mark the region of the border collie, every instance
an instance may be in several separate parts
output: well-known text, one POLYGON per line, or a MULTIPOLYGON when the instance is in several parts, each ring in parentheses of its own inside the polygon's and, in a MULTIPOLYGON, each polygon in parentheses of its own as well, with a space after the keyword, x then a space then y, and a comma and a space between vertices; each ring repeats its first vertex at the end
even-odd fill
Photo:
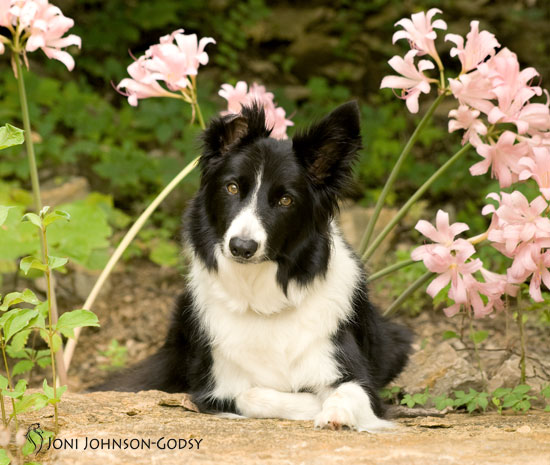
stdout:
POLYGON ((132 391, 151 389, 188 393, 202 412, 238 414, 245 417, 314 420, 315 427, 337 429, 345 427, 362 431, 375 431, 389 426, 377 391, 399 374, 407 361, 412 336, 408 330, 382 317, 368 300, 366 278, 361 262, 343 238, 333 217, 352 174, 352 165, 361 146, 359 112, 356 102, 342 105, 306 131, 289 140, 270 139, 263 110, 256 106, 243 108, 240 115, 229 115, 213 120, 203 136, 204 148, 200 161, 201 185, 185 216, 185 232, 192 259, 187 289, 178 299, 167 339, 160 351, 131 370, 98 388, 132 391))

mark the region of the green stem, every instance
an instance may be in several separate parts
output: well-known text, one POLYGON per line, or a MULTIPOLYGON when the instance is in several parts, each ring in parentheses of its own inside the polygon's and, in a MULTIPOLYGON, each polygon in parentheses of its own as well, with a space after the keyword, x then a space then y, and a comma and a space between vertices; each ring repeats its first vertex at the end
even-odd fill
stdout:
MULTIPOLYGON (((14 51, 13 58, 16 65, 18 86, 22 116, 23 123, 25 134, 25 139, 32 189, 35 209, 38 214, 42 208, 42 204, 39 179, 35 154, 34 147, 32 140, 32 132, 28 104, 20 55, 14 51)), ((49 292, 51 295, 53 324, 57 323, 58 314, 54 280, 52 275, 49 292)), ((61 351, 56 355, 59 367, 59 372, 62 382, 66 384, 66 374, 61 351)), ((40 234, 41 252, 42 261, 46 263, 45 254, 45 238, 40 234)))
POLYGON ((365 232, 361 241, 359 250, 361 255, 365 251, 371 239, 377 221, 387 196, 392 188, 394 183, 405 160, 415 143, 419 135, 426 125, 437 107, 445 97, 445 93, 443 91, 432 104, 418 125, 405 146, 391 172, 377 201, 373 214, 370 219, 365 232))
POLYGON ((362 259, 365 263, 377 249, 386 236, 408 211, 414 204, 428 189, 439 178, 465 153, 470 149, 471 145, 468 143, 457 152, 443 165, 417 190, 379 234, 362 256, 362 259))
POLYGON ((520 358, 521 380, 521 384, 526 384, 526 346, 525 341, 524 320, 524 316, 521 303, 521 289, 518 293, 517 302, 518 308, 517 313, 518 323, 520 335, 520 350, 521 348, 520 358))
MULTIPOLYGON (((55 359, 55 352, 53 346, 53 338, 55 333, 54 326, 56 322, 53 321, 52 303, 51 284, 52 271, 50 268, 48 259, 49 259, 48 247, 46 235, 46 229, 43 225, 41 228, 41 233, 45 247, 44 253, 45 255, 45 262, 46 268, 45 272, 47 283, 48 320, 48 342, 50 351, 52 375, 52 383, 54 398, 57 399, 57 375, 55 359)), ((57 403, 54 403, 54 415, 55 433, 59 433, 58 414, 58 407, 57 403)))
POLYGON ((393 272, 403 268, 411 265, 415 263, 415 261, 411 259, 399 262, 387 267, 373 274, 368 277, 367 282, 371 282, 383 277, 393 272))
POLYGON ((405 300, 409 297, 428 280, 434 274, 430 271, 428 271, 409 286, 383 313, 384 317, 393 314, 401 305, 405 300))
POLYGON ((7 420, 5 408, 4 397, 0 391, 0 404, 1 408, 2 420, 4 426, 7 426, 8 423, 7 420))
POLYGON ((35 209, 38 213, 42 208, 42 204, 40 192, 40 187, 33 142, 32 141, 32 133, 27 98, 24 81, 23 70, 20 57, 18 53, 14 53, 13 57, 16 64, 18 86, 23 122, 29 167, 35 209))
MULTIPOLYGON (((14 392, 13 382, 11 377, 9 367, 5 350, 6 346, 4 338, 2 333, 0 331, 0 345, 2 353, 4 365, 6 373, 6 376, 8 380, 8 385, 11 392, 14 392)), ((15 399, 11 396, 12 410, 12 415, 15 421, 15 426, 16 432, 18 429, 18 421, 16 413, 15 403, 15 399)), ((3 399, 2 400, 2 409, 3 419, 7 425, 7 422, 5 416, 5 412, 4 408, 3 399)))
POLYGON ((472 340, 474 347, 474 351, 475 357, 477 362, 481 377, 484 383, 486 383, 486 379, 485 377, 481 359, 476 341, 474 335, 473 323, 472 320, 471 315, 468 315, 470 322, 469 320, 470 339, 472 340))

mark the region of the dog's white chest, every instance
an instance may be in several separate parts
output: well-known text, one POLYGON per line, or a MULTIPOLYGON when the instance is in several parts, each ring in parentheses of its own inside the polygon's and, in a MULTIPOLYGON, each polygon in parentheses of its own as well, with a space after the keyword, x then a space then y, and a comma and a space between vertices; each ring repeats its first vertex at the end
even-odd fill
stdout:
POLYGON ((217 398, 231 398, 252 387, 266 387, 285 392, 294 392, 305 389, 320 390, 330 385, 341 377, 332 340, 340 323, 350 315, 352 298, 359 272, 358 267, 339 235, 335 234, 333 252, 325 278, 318 278, 305 289, 291 282, 286 296, 275 281, 277 264, 241 265, 220 257, 218 272, 209 273, 199 261, 194 262, 190 281, 202 324, 211 338, 213 361, 213 373, 215 384, 213 395, 217 398))

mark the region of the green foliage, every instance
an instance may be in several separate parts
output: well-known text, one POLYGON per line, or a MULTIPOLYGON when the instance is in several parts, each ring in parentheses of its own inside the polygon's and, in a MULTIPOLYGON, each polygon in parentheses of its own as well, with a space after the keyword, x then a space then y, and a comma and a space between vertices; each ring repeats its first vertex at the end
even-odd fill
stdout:
POLYGON ((406 405, 410 408, 412 408, 416 405, 424 406, 428 401, 430 397, 429 390, 427 387, 423 393, 418 393, 411 395, 406 393, 401 401, 401 404, 406 405))
MULTIPOLYGON (((17 415, 29 411, 38 410, 48 405, 54 405, 56 428, 57 430, 57 405, 67 386, 56 387, 56 373, 52 364, 52 376, 55 382, 51 388, 44 378, 43 391, 27 394, 27 381, 21 378, 13 387, 13 377, 29 372, 37 364, 42 367, 48 366, 61 345, 61 334, 67 337, 74 337, 74 329, 86 326, 99 326, 97 316, 88 310, 76 310, 63 313, 55 324, 52 323, 51 312, 51 296, 48 289, 48 301, 41 302, 32 291, 27 289, 21 292, 12 292, 4 296, 0 304, 0 309, 3 313, 0 317, 0 348, 5 365, 6 377, 0 376, 0 388, 2 395, 0 402, 4 403, 4 398, 10 398, 14 406, 8 419, 5 413, 5 407, 2 403, 2 421, 5 426, 14 418, 17 424, 17 415), (47 343, 50 350, 37 350, 25 346, 31 333, 38 333, 47 343), (10 369, 6 361, 8 356, 20 360, 10 369)), ((61 210, 50 211, 49 207, 44 207, 38 214, 28 213, 20 218, 21 222, 38 231, 47 244, 48 231, 69 224, 70 214, 61 210)), ((63 267, 67 262, 67 258, 50 255, 45 247, 44 260, 29 255, 21 260, 20 267, 26 274, 32 269, 45 273, 48 283, 48 288, 53 270, 63 267)))
POLYGON ((112 339, 108 347, 105 351, 99 351, 99 354, 107 359, 107 363, 103 363, 99 365, 100 369, 105 370, 113 370, 125 367, 127 361, 128 351, 126 347, 120 345, 116 339, 112 339))
POLYGON ((0 150, 16 145, 21 145, 24 141, 24 131, 13 126, 9 124, 0 127, 0 150))
POLYGON ((486 392, 479 392, 471 388, 470 388, 467 394, 462 390, 454 391, 455 396, 454 407, 465 407, 470 414, 476 410, 486 411, 488 404, 488 398, 489 394, 486 392))
POLYGON ((387 387, 380 390, 380 395, 383 400, 388 401, 392 403, 397 405, 400 403, 400 399, 402 388, 399 386, 390 386, 392 387, 387 387))
MULTIPOLYGON (((531 386, 525 384, 521 384, 513 388, 500 388, 495 390, 492 394, 492 402, 501 414, 503 409, 511 409, 518 412, 520 411, 527 412, 531 407, 531 401, 538 397, 530 395, 528 393, 532 390, 531 386)), ((541 393, 543 397, 547 397, 547 392, 543 389, 541 393)))

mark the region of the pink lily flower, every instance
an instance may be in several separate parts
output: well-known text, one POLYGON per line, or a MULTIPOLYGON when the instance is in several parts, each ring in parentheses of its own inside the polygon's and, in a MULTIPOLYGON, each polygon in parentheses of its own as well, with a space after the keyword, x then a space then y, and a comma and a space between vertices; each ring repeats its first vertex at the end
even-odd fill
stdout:
POLYGON ((446 34, 445 40, 455 43, 456 47, 451 48, 450 54, 453 58, 457 55, 462 65, 462 69, 461 73, 466 73, 474 69, 489 56, 494 56, 496 48, 501 47, 493 34, 487 31, 483 31, 479 32, 479 21, 473 21, 470 23, 471 29, 466 38, 466 44, 464 47, 464 40, 462 36, 455 34, 446 34))
POLYGON ((263 106, 266 119, 266 126, 272 129, 270 136, 277 139, 288 139, 286 132, 288 126, 292 126, 294 123, 286 118, 286 113, 284 109, 280 107, 276 107, 274 103, 274 94, 266 91, 265 87, 254 83, 248 87, 247 83, 243 81, 239 81, 234 87, 229 84, 223 84, 218 94, 228 102, 228 107, 226 111, 221 112, 222 115, 231 114, 238 114, 241 110, 242 106, 250 106, 255 103, 263 106))
POLYGON ((532 147, 533 157, 524 157, 520 159, 519 166, 525 169, 519 173, 519 180, 523 181, 527 179, 532 178, 536 181, 542 194, 546 200, 550 201, 550 147, 532 147))
MULTIPOLYGON (((81 38, 73 34, 63 37, 74 24, 73 20, 64 16, 59 8, 51 4, 46 0, 1 0, 0 5, 0 25, 6 27, 17 26, 18 30, 23 30, 26 38, 25 51, 32 52, 40 48, 48 58, 61 61, 70 72, 74 67, 75 61, 69 53, 60 49, 73 45, 81 48, 81 38)), ((1 53, 4 47, 1 41, 6 43, 10 40, 0 39, 2 47, 1 53)))
POLYGON ((392 40, 393 44, 398 40, 405 38, 410 42, 412 48, 417 50, 419 56, 426 54, 430 55, 439 62, 440 60, 435 47, 434 41, 437 35, 434 29, 439 29, 446 30, 447 28, 445 21, 438 19, 432 23, 431 20, 437 13, 442 14, 441 10, 432 7, 427 13, 421 12, 412 15, 410 19, 406 18, 402 19, 395 23, 395 26, 402 26, 404 30, 401 30, 394 33, 392 40))
POLYGON ((490 167, 492 177, 498 179, 501 188, 509 187, 513 182, 517 182, 520 171, 519 160, 528 154, 528 146, 526 142, 515 143, 516 139, 516 135, 510 131, 505 131, 499 138, 496 144, 481 144, 476 147, 477 153, 485 159, 470 167, 470 173, 475 176, 485 174, 490 167))
POLYGON ((117 86, 117 90, 128 98, 128 101, 131 106, 137 106, 139 99, 154 97, 166 97, 179 98, 179 96, 168 91, 161 86, 156 80, 151 78, 151 74, 147 69, 145 65, 146 56, 142 56, 127 67, 128 72, 131 77, 123 79, 117 86), (120 89, 125 89, 124 93, 120 89))
POLYGON ((483 135, 487 135, 487 128, 479 118, 480 112, 481 111, 472 109, 466 105, 460 105, 458 108, 450 111, 448 117, 456 119, 450 119, 448 125, 449 132, 453 132, 460 129, 466 130, 463 136, 462 142, 463 146, 467 141, 471 143, 475 146, 482 144, 479 134, 483 135))
POLYGON ((419 108, 418 99, 420 93, 430 93, 430 82, 437 82, 437 80, 429 78, 422 73, 429 69, 434 69, 434 64, 427 60, 420 60, 417 68, 414 63, 414 57, 418 54, 418 50, 411 50, 406 54, 404 58, 397 56, 392 57, 388 62, 393 69, 403 76, 388 76, 384 77, 379 88, 385 88, 402 89, 402 96, 406 101, 407 107, 411 113, 417 113, 419 108))
POLYGON ((208 56, 204 49, 209 43, 215 43, 214 39, 206 37, 197 42, 197 34, 183 35, 183 29, 178 29, 170 34, 162 37, 159 44, 152 46, 147 50, 146 55, 147 60, 145 64, 148 70, 151 71, 150 78, 156 80, 163 80, 169 89, 175 91, 184 89, 190 85, 188 76, 197 75, 199 65, 204 65, 208 63, 208 56))
POLYGON ((488 114, 495 106, 491 100, 496 98, 491 81, 483 76, 477 70, 467 74, 463 74, 456 79, 449 79, 449 86, 452 93, 458 100, 461 105, 467 105, 484 113, 488 114))

